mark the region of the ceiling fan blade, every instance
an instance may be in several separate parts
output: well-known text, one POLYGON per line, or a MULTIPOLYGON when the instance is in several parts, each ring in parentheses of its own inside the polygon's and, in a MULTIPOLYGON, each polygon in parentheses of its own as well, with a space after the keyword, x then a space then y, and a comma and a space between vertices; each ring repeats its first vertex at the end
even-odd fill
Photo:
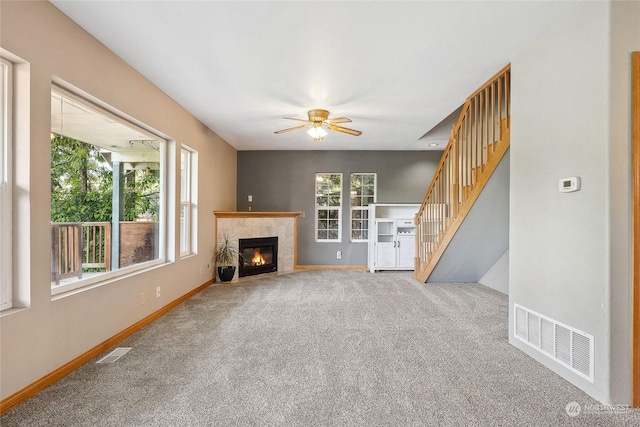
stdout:
POLYGON ((305 119, 295 118, 287 117, 283 117, 283 119, 292 120, 300 121, 308 123, 313 123, 312 121, 305 119))
POLYGON ((340 132, 345 133, 356 136, 358 136, 362 134, 362 132, 360 131, 347 128, 331 124, 328 124, 327 127, 328 129, 333 130, 340 132))
POLYGON ((299 126, 298 126, 281 130, 273 132, 276 134, 279 134, 288 132, 301 129, 308 127, 307 125, 301 125, 299 126))
POLYGON ((346 117, 339 117, 337 118, 332 118, 327 120, 328 123, 332 124, 345 123, 352 122, 352 120, 346 117))

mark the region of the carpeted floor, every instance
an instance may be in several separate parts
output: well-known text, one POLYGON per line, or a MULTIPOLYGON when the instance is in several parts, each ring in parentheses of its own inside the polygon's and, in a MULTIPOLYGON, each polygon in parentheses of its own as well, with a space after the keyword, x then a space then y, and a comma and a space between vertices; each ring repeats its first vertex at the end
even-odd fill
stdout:
POLYGON ((442 426, 548 426, 563 425, 640 426, 640 412, 618 407, 616 413, 604 413, 593 399, 507 343, 508 297, 478 284, 419 284, 410 272, 306 271, 231 285, 217 285, 208 288, 117 345, 134 349, 112 365, 90 362, 0 418, 1 426, 175 426, 250 425, 325 426, 330 425, 388 426, 413 425, 442 426), (583 411, 575 417, 567 416, 566 406, 576 401, 583 411))

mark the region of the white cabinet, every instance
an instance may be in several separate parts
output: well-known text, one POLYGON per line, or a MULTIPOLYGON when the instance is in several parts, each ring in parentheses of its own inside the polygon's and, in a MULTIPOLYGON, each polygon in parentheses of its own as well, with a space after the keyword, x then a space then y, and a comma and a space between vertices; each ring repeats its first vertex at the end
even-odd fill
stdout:
POLYGON ((378 270, 413 270, 415 253, 415 231, 414 216, 421 205, 415 204, 371 204, 369 208, 369 227, 368 267, 371 272, 378 270))

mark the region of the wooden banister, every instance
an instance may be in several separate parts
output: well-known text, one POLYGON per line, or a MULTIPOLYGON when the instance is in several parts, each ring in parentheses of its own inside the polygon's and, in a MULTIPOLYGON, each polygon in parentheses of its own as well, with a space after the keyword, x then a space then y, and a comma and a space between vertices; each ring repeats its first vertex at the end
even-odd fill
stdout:
POLYGON ((415 272, 416 280, 426 281, 455 233, 509 146, 510 112, 510 65, 507 65, 466 99, 459 118, 452 129, 450 138, 415 219, 417 228, 415 272))

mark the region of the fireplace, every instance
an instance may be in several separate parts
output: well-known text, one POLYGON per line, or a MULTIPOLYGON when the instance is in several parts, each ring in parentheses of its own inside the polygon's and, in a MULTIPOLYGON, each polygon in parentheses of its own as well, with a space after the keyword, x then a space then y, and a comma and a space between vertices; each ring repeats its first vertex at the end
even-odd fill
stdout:
POLYGON ((239 266, 238 277, 243 277, 277 271, 278 245, 278 236, 275 237, 240 239, 238 247, 239 251, 239 266))

